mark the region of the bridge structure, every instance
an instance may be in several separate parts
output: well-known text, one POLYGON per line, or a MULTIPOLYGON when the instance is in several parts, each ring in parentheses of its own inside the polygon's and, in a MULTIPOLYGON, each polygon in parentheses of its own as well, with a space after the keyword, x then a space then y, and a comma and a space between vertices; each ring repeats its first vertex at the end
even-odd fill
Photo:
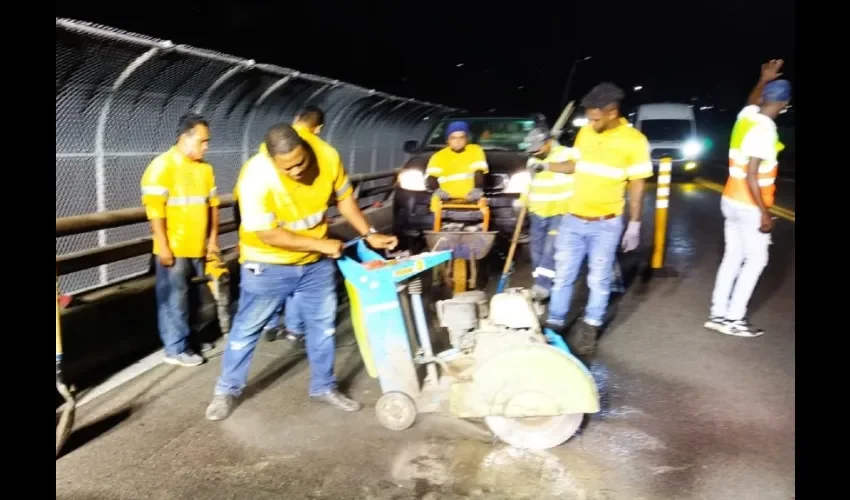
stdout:
MULTIPOLYGON (((222 345, 214 331, 214 307, 202 302, 196 328, 211 333, 216 346, 203 366, 192 369, 162 365, 150 268, 151 241, 139 195, 139 179, 149 160, 172 145, 177 118, 191 109, 209 118, 213 137, 207 159, 215 166, 220 192, 230 191, 241 163, 256 149, 267 126, 292 119, 299 108, 311 102, 327 110, 325 138, 340 150, 368 217, 380 229, 392 228, 392 186, 405 157, 401 144, 424 133, 430 121, 457 110, 448 107, 404 98, 314 75, 73 20, 57 19, 56 72, 57 90, 56 261, 61 290, 74 299, 62 313, 67 379, 78 388, 78 423, 57 463, 57 498, 276 498, 344 499, 469 498, 603 499, 730 498, 786 499, 794 495, 794 181, 780 181, 772 257, 754 297, 751 315, 769 333, 757 339, 731 338, 703 330, 714 277, 722 252, 723 225, 718 198, 725 177, 723 165, 706 169, 697 181, 670 187, 665 266, 677 272, 663 279, 644 273, 650 258, 656 190, 650 185, 644 209, 643 243, 637 252, 621 257, 628 289, 612 298, 609 324, 591 368, 603 398, 603 411, 592 417, 578 436, 548 453, 524 452, 497 444, 478 425, 427 417, 402 434, 382 429, 370 410, 380 394, 376 381, 365 375, 342 300, 338 333, 338 374, 342 387, 367 406, 365 411, 343 416, 306 403, 307 361, 278 343, 261 343, 251 376, 252 395, 225 423, 206 422, 203 416, 219 366, 222 345)), ((222 232, 225 255, 237 279, 232 198, 223 196, 222 232)), ((531 279, 527 264, 520 260, 513 284, 526 286, 531 279)), ((343 220, 335 219, 331 231, 342 239, 354 236, 343 220)), ((581 282, 571 316, 578 317, 587 295, 581 282)))

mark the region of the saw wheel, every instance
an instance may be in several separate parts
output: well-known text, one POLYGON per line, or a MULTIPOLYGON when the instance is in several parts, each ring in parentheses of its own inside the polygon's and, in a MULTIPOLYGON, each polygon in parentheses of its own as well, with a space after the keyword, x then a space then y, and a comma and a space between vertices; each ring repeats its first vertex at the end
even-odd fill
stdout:
POLYGON ((599 394, 594 380, 582 363, 573 356, 544 343, 531 342, 508 345, 488 356, 477 365, 474 371, 468 399, 466 415, 482 415, 488 427, 499 439, 512 446, 525 449, 544 450, 558 446, 568 440, 579 430, 585 414, 599 412, 599 394), (474 406, 477 401, 483 406, 474 406))
POLYGON ((399 431, 404 430, 412 426, 416 419, 417 415, 417 411, 415 403, 407 394, 398 391, 394 391, 383 394, 378 400, 375 409, 377 419, 381 425, 390 430, 399 431))
POLYGON ((568 414, 546 417, 511 418, 499 416, 488 416, 484 419, 486 424, 493 434, 512 447, 536 450, 544 450, 556 447, 568 440, 577 432, 584 418, 584 414, 568 414))

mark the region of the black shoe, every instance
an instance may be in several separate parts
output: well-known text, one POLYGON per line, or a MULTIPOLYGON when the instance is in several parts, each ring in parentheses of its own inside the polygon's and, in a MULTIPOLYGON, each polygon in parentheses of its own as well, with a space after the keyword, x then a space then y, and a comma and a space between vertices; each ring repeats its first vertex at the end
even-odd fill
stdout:
POLYGON ((273 342, 277 340, 279 333, 280 335, 281 329, 278 327, 272 327, 264 330, 263 333, 264 338, 269 342, 273 342))
POLYGON ((334 389, 323 394, 309 396, 313 401, 325 403, 348 412, 353 412, 362 409, 362 404, 349 398, 344 395, 337 389, 334 389))
POLYGON ((595 354, 599 328, 581 321, 579 324, 573 337, 573 345, 570 346, 572 351, 576 353, 579 356, 590 356, 595 354))

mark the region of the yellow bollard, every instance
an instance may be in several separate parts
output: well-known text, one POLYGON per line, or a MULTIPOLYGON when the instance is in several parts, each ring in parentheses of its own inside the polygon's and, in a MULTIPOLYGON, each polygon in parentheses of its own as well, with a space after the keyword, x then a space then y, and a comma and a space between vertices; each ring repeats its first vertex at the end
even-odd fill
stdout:
POLYGON ((654 239, 653 253, 651 260, 651 269, 659 269, 663 268, 664 261, 669 201, 672 169, 672 162, 671 158, 665 157, 660 160, 659 165, 659 172, 657 182, 657 188, 655 218, 654 239))

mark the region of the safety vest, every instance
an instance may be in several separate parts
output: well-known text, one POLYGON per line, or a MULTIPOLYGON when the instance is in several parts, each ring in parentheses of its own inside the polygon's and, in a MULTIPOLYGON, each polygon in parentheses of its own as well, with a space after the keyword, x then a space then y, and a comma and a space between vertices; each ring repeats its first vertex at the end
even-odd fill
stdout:
POLYGON ((323 256, 317 253, 282 249, 264 243, 256 233, 280 227, 297 234, 323 240, 328 235, 328 223, 327 210, 330 203, 344 200, 353 195, 353 189, 336 150, 313 134, 298 132, 312 150, 318 167, 317 177, 309 185, 297 183, 278 171, 263 147, 243 167, 238 179, 235 195, 239 203, 241 222, 239 230, 240 262, 256 262, 285 265, 306 265, 317 261, 323 256))
MULTIPOLYGON (((145 170, 141 180, 142 202, 145 207, 148 219, 166 218, 166 231, 170 249, 176 258, 201 258, 205 256, 209 225, 209 207, 219 207, 220 201, 218 195, 212 166, 208 163, 191 161, 174 148, 154 158, 145 170)), ((158 242, 154 238, 153 253, 158 255, 160 250, 158 242)))
MULTIPOLYGON (((528 196, 521 196, 521 200, 528 203, 528 211, 542 217, 549 217, 566 214, 568 210, 568 202, 573 193, 573 178, 571 174, 564 174, 545 170, 534 175, 530 182, 528 196)), ((572 150, 559 144, 554 144, 549 154, 543 162, 562 163, 573 159, 572 150)), ((535 162, 534 158, 530 158, 529 163, 535 162)))
POLYGON ((729 154, 729 176, 723 192, 723 197, 749 205, 756 206, 747 183, 748 166, 751 157, 761 158, 757 176, 762 198, 767 208, 773 205, 775 196, 775 181, 778 171, 777 153, 785 147, 778 139, 775 123, 768 117, 760 113, 758 106, 748 106, 740 113, 732 131, 729 154))

